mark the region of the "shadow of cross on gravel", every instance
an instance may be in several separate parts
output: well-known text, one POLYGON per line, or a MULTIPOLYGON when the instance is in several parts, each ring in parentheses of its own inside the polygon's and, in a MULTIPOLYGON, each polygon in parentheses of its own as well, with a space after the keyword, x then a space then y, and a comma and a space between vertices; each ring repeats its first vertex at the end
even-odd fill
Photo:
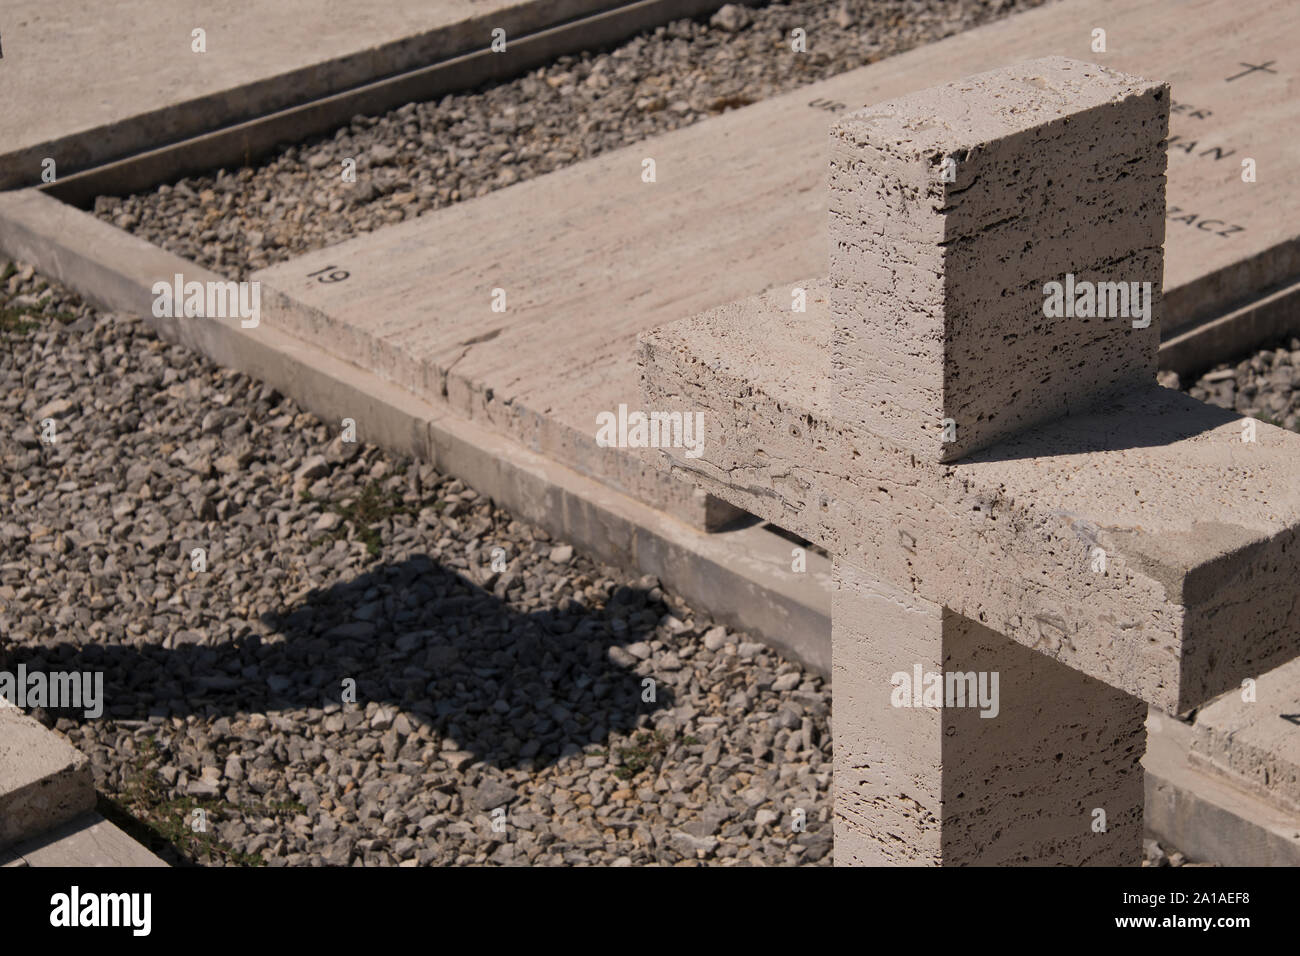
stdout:
MULTIPOLYGON (((673 706, 672 688, 656 681, 654 702, 642 702, 642 678, 610 659, 609 647, 641 641, 653 628, 660 614, 650 613, 639 626, 628 626, 612 609, 634 612, 647 604, 646 591, 625 587, 615 590, 608 609, 590 609, 577 604, 522 613, 459 574, 422 555, 394 565, 381 565, 354 579, 311 594, 294 610, 262 619, 285 636, 284 651, 295 663, 295 681, 304 681, 312 700, 339 701, 341 677, 356 677, 357 702, 388 701, 412 713, 429 715, 437 732, 474 757, 505 767, 528 759, 538 768, 637 725, 638 716, 673 706)), ((271 695, 293 692, 271 678, 271 695)))
MULTIPOLYGON (((615 590, 606 609, 590 609, 572 602, 566 607, 523 613, 426 555, 391 564, 381 564, 351 579, 308 594, 301 603, 261 619, 284 640, 268 641, 255 634, 211 647, 186 643, 169 650, 158 643, 137 646, 59 643, 16 647, 12 663, 47 671, 104 671, 105 719, 125 720, 198 714, 210 718, 251 713, 291 712, 341 704, 344 679, 356 680, 356 704, 327 715, 315 729, 304 722, 295 732, 324 737, 343 724, 357 737, 366 732, 365 707, 372 701, 427 725, 470 757, 500 766, 544 766, 636 725, 638 717, 674 704, 670 687, 656 681, 655 702, 642 702, 642 677, 609 659, 611 645, 635 643, 651 631, 660 614, 646 606, 646 591, 625 587, 615 590)), ((409 738, 413 745, 385 758, 418 760, 428 741, 409 738)), ((380 732, 369 732, 375 742, 366 756, 383 747, 380 732)), ((50 712, 81 721, 81 713, 50 712)))

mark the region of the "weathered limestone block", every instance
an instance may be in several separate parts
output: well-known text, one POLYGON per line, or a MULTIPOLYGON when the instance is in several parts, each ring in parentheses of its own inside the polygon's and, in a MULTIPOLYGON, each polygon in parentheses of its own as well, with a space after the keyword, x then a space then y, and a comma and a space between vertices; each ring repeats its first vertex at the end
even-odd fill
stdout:
POLYGON ((832 366, 841 416, 928 460, 952 461, 1031 425, 1085 408, 1101 395, 1154 380, 1159 334, 1154 317, 1162 284, 1168 87, 1056 56, 980 75, 858 111, 832 127, 830 189, 832 366), (1122 282, 1107 310, 1129 301, 1130 282, 1146 289, 1146 317, 1044 316, 1044 284, 1068 276, 1082 282, 1122 282), (943 420, 954 424, 955 440, 944 441, 943 420))
POLYGON ((1249 691, 1238 688, 1197 711, 1188 757, 1192 764, 1229 779, 1237 786, 1266 798, 1270 802, 1300 815, 1300 732, 1296 726, 1300 716, 1300 658, 1266 673, 1258 675, 1249 691))
POLYGON ((1145 747, 1145 703, 1017 643, 981 625, 837 561, 833 617, 833 685, 853 692, 836 694, 834 727, 835 853, 836 864, 1039 865, 1057 863, 1092 865, 1133 864, 1141 854, 1143 782, 1140 760, 1145 747), (926 694, 928 675, 944 675, 942 704, 936 707, 926 694))
POLYGON ((955 464, 930 463, 835 414, 829 354, 832 325, 826 283, 806 282, 808 311, 791 322, 789 289, 783 288, 641 336, 642 384, 649 407, 703 409, 707 429, 701 457, 688 460, 672 449, 669 467, 732 503, 854 561, 883 580, 906 585, 914 592, 1172 713, 1183 712, 1300 652, 1300 478, 1300 435, 1258 422, 1253 443, 1246 443, 1240 416, 1154 385, 1129 392, 1093 412, 1040 426, 955 464))
POLYGON ((92 770, 88 759, 57 734, 47 729, 5 700, 0 699, 0 848, 49 830, 93 808, 96 800, 92 770))

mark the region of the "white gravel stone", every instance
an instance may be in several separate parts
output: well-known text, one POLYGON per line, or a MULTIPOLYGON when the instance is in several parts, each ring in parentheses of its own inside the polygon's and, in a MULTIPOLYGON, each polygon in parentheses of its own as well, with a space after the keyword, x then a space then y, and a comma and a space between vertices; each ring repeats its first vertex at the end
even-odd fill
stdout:
POLYGON ((726 4, 714 13, 710 20, 710 25, 731 33, 738 32, 750 24, 752 19, 748 9, 736 4, 726 4))

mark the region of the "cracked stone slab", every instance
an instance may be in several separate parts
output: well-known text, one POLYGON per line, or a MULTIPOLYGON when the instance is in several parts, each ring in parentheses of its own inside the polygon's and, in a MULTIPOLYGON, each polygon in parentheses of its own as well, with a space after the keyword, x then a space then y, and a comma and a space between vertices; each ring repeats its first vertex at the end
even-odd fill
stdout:
POLYGON ((705 412, 703 454, 687 460, 679 449, 661 452, 669 469, 737 505, 850 559, 866 570, 1170 712, 1184 712, 1252 675, 1300 654, 1300 484, 1296 477, 1300 435, 1256 422, 1254 443, 1246 443, 1240 416, 1154 385, 1133 390, 1088 412, 1041 425, 954 464, 930 463, 843 418, 834 409, 830 345, 833 323, 827 282, 795 283, 807 289, 808 313, 791 315, 789 286, 641 335, 638 352, 644 401, 652 408, 705 412))

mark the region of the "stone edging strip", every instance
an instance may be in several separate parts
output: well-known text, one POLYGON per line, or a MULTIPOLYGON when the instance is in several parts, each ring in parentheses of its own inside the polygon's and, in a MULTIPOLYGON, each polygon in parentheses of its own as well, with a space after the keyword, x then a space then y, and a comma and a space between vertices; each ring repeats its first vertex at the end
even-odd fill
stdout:
MULTIPOLYGON (((79 171, 43 188, 76 205, 88 205, 97 194, 141 192, 161 182, 223 166, 242 165, 276 148, 333 130, 357 114, 377 115, 410 102, 416 102, 510 78, 566 55, 611 44, 674 20, 709 13, 723 5, 723 0, 636 0, 510 39, 508 57, 485 47, 382 78, 358 76, 359 84, 344 90, 318 93, 316 98, 279 108, 269 103, 270 111, 250 117, 234 117, 219 129, 211 130, 212 107, 204 104, 250 95, 247 86, 135 117, 102 129, 74 134, 57 143, 44 143, 7 157, 4 166, 15 171, 7 176, 0 168, 0 188, 9 189, 32 184, 19 178, 19 169, 40 170, 40 158, 76 145, 89 159, 72 167, 79 171), (161 144, 155 139, 160 113, 173 114, 185 111, 194 114, 188 138, 161 144), (124 142, 124 128, 131 130, 133 149, 120 144, 114 154, 101 154, 93 144, 111 129, 124 142)), ((492 24, 514 32, 509 15, 518 9, 489 15, 492 24)), ((279 77, 255 86, 275 90, 294 85, 293 77, 279 77)), ((416 45, 419 36, 392 46, 416 45)))
POLYGON ((1300 866, 1300 826, 1294 816, 1218 777, 1198 769, 1189 760, 1193 728, 1153 710, 1148 719, 1147 751, 1143 761, 1145 773, 1145 818, 1147 830, 1161 840, 1179 848, 1192 859, 1208 861, 1227 866, 1300 866))

